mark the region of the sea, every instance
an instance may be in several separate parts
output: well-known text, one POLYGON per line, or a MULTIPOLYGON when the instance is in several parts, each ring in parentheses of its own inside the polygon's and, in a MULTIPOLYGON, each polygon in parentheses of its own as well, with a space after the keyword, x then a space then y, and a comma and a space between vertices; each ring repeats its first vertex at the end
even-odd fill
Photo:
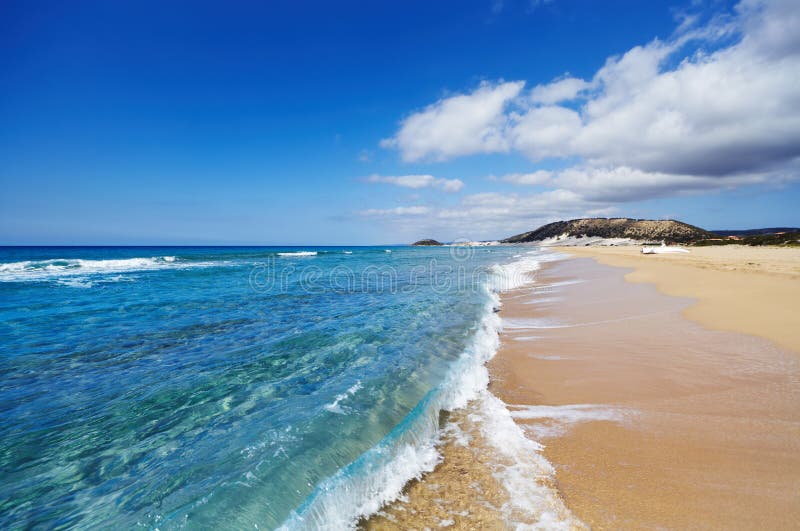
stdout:
POLYGON ((490 378, 484 365, 498 349, 500 293, 533 282, 532 272, 552 256, 539 248, 518 246, 374 247, 0 247, 0 529, 350 529, 400 495, 407 482, 433 469, 442 458, 437 446, 444 428, 441 414, 478 402, 494 425, 485 431, 499 450, 521 452, 512 458, 524 469, 508 471, 508 493, 539 522, 551 517, 536 508, 542 492, 525 497, 525 459, 535 452, 501 403, 486 390, 490 378))

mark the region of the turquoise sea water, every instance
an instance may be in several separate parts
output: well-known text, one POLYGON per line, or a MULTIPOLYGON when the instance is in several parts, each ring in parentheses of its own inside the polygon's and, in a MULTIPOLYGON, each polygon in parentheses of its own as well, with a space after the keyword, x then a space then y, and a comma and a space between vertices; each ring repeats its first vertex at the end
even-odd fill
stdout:
POLYGON ((263 529, 350 525, 361 515, 373 511, 429 460, 439 409, 453 402, 471 368, 480 364, 481 327, 496 302, 491 290, 515 271, 497 267, 519 259, 519 247, 468 248, 357 247, 351 248, 240 248, 138 247, 134 248, 0 248, 0 527, 263 529))

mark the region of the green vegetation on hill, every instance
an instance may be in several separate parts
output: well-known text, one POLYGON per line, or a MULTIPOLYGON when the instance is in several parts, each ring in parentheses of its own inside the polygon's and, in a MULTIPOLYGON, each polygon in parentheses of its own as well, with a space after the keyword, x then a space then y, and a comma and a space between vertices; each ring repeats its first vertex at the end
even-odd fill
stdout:
POLYGON ((582 218, 566 221, 559 221, 542 226, 535 230, 510 237, 501 242, 506 243, 520 243, 540 241, 546 239, 559 237, 563 235, 575 237, 624 238, 639 240, 662 241, 683 243, 717 237, 716 235, 703 229, 676 220, 652 220, 621 218, 582 218))
POLYGON ((800 246, 800 231, 777 234, 764 234, 749 236, 738 238, 730 238, 710 239, 694 242, 691 244, 697 246, 733 245, 768 246, 800 246))

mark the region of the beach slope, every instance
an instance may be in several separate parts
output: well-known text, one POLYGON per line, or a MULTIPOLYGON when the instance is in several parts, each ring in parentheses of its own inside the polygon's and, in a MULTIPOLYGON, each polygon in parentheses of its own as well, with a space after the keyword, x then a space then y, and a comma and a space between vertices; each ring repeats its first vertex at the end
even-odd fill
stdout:
POLYGON ((800 400, 798 276, 800 256, 794 249, 696 248, 688 255, 640 256, 640 248, 589 248, 569 251, 578 257, 547 265, 537 276, 535 287, 504 294, 502 347, 489 365, 493 392, 509 406, 513 416, 532 438, 545 444, 545 456, 555 466, 557 487, 568 508, 585 523, 596 529, 682 528, 705 529, 792 529, 800 519, 800 400))

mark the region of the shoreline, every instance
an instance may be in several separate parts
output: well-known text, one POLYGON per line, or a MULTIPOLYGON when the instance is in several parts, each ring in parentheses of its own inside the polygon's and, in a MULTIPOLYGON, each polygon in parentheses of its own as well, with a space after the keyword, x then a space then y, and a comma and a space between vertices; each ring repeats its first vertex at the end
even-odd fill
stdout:
MULTIPOLYGON (((564 504, 556 489, 553 466, 542 456, 543 446, 525 435, 504 403, 492 393, 488 364, 500 345, 501 320, 494 311, 483 319, 493 326, 494 339, 491 354, 481 361, 479 372, 475 374, 480 385, 467 403, 453 410, 442 410, 439 419, 439 437, 436 448, 439 458, 434 469, 408 482, 398 498, 358 522, 358 529, 380 530, 441 528, 502 529, 545 525, 548 529, 585 529, 564 504)), ((547 252, 532 250, 533 257, 515 255, 519 260, 497 266, 493 307, 501 305, 504 294, 529 289, 533 274, 547 258, 547 252)), ((465 353, 470 358, 475 353, 465 353)))
MULTIPOLYGON (((533 439, 545 444, 544 456, 556 467, 556 485, 568 508, 587 525, 599 528, 760 528, 787 529, 800 520, 800 372, 797 355, 766 340, 775 328, 760 330, 762 338, 743 334, 754 326, 738 328, 741 320, 769 305, 770 292, 762 300, 748 297, 749 306, 736 305, 727 311, 746 313, 735 322, 713 311, 722 303, 714 296, 735 274, 741 291, 748 294, 773 284, 792 294, 794 257, 788 255, 789 271, 778 271, 774 257, 765 272, 725 270, 731 263, 704 252, 702 266, 687 263, 674 266, 668 260, 645 263, 646 274, 600 264, 585 256, 595 254, 619 267, 641 259, 629 249, 588 249, 572 253, 573 257, 547 266, 540 272, 533 290, 504 295, 502 348, 489 364, 493 393, 510 406, 512 413, 533 439), (657 290, 646 273, 664 279, 672 266, 668 287, 657 290), (691 294, 692 282, 705 283, 709 291, 691 294), (674 291, 677 284, 683 297, 666 296, 659 291, 674 291), (690 320, 698 308, 703 320, 690 320)), ((776 336, 784 346, 798 339, 786 333, 776 336)), ((798 316, 795 301, 781 299, 796 311, 783 318, 798 316)), ((753 258, 740 254, 739 258, 752 268, 753 258)), ((769 313, 754 323, 769 322, 769 313)))
MULTIPOLYGON (((513 521, 567 529, 600 528, 759 528, 787 529, 800 519, 800 367, 796 353, 761 337, 725 330, 686 317, 699 304, 704 313, 715 307, 696 296, 670 296, 628 270, 590 259, 593 249, 565 250, 567 258, 539 265, 534 283, 502 292, 500 347, 487 364, 489 388, 464 408, 441 414, 440 463, 431 471, 405 485, 401 497, 360 523, 358 528, 383 529, 438 527, 505 529, 513 521), (497 473, 513 468, 515 460, 485 436, 493 429, 488 421, 500 418, 516 424, 530 443, 524 451, 534 458, 533 468, 525 469, 522 485, 547 500, 520 520, 512 519, 515 491, 497 473), (487 397, 501 407, 485 409, 487 397)), ((792 253, 774 257, 774 251, 757 250, 759 263, 739 251, 744 270, 730 269, 736 262, 704 253, 696 263, 678 264, 676 284, 689 267, 708 285, 725 286, 733 272, 742 291, 757 289, 742 283, 753 277, 758 288, 767 279, 791 293, 798 263, 792 253)), ((600 249, 610 260, 638 260, 637 249, 600 249)), ((659 275, 671 264, 657 262, 659 275)), ((748 306, 747 312, 760 308, 758 303, 748 306)))
POLYGON ((576 247, 562 248, 569 255, 591 257, 601 264, 634 269, 624 276, 630 283, 653 283, 659 291, 666 295, 697 299, 683 312, 686 317, 712 329, 743 333, 766 338, 800 355, 800 259, 800 248, 756 247, 731 245, 719 247, 692 247, 687 254, 642 255, 639 246, 599 247, 576 247))

